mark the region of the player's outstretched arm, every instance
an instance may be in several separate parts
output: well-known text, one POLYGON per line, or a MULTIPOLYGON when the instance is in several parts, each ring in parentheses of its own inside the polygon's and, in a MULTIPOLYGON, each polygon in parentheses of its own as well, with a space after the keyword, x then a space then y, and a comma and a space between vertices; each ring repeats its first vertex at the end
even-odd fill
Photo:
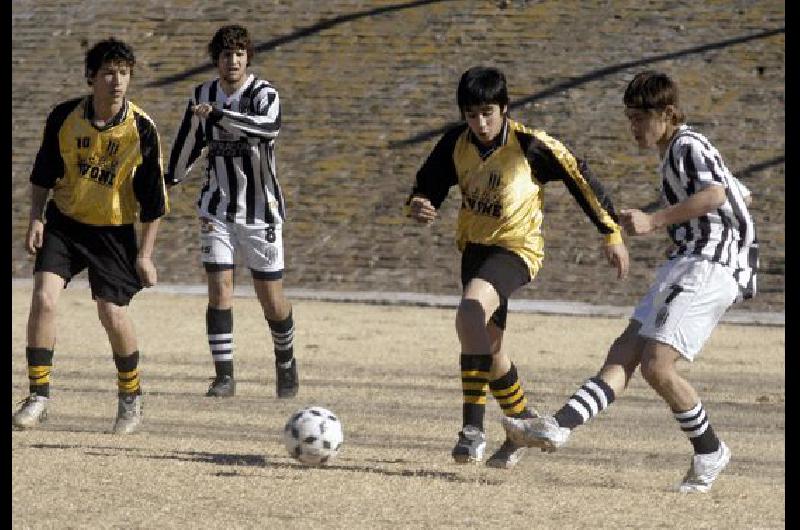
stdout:
POLYGON ((620 215, 621 224, 630 235, 646 235, 657 229, 674 224, 679 224, 701 216, 718 208, 726 201, 725 189, 721 186, 709 186, 678 203, 649 214, 637 209, 629 209, 621 210, 620 215))

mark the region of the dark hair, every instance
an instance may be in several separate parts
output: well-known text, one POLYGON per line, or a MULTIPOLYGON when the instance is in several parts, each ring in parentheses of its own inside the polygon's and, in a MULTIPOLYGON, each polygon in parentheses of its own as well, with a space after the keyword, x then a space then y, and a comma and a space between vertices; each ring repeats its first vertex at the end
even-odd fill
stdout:
POLYGON ((226 49, 232 50, 243 49, 247 50, 247 66, 250 65, 255 52, 252 40, 246 28, 239 25, 224 26, 217 30, 212 39, 208 45, 208 51, 213 64, 217 64, 220 53, 226 49))
POLYGON ((625 106, 632 109, 651 110, 661 110, 671 104, 675 109, 675 115, 677 122, 683 122, 685 117, 680 108, 678 86, 670 77, 663 73, 655 71, 644 71, 635 75, 626 88, 623 98, 625 106))
POLYGON ((498 104, 501 108, 508 105, 509 100, 505 75, 498 69, 491 67, 476 66, 469 69, 462 74, 457 90, 457 102, 462 115, 469 106, 488 104, 498 104))
POLYGON ((132 69, 136 62, 133 50, 128 44, 112 37, 107 39, 100 41, 87 51, 85 58, 85 75, 89 84, 91 85, 91 78, 94 77, 103 64, 110 62, 115 62, 124 63, 132 69))

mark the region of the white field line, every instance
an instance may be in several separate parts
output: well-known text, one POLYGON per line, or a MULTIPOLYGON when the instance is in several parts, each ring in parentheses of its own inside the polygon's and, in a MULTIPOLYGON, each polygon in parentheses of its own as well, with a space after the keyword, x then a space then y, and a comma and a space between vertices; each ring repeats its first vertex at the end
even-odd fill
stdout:
MULTIPOLYGON (((288 288, 284 291, 289 299, 388 305, 452 308, 457 307, 460 299, 458 295, 443 295, 407 292, 375 291, 337 291, 294 288, 288 288)), ((560 315, 574 315, 592 317, 626 317, 632 315, 633 306, 620 306, 598 305, 569 301, 551 300, 511 299, 508 307, 515 312, 560 315)), ((721 322, 731 324, 772 326, 785 326, 785 312, 757 312, 731 309, 722 317, 721 322)), ((160 284, 146 291, 175 294, 206 296, 206 285, 160 284)), ((236 297, 256 297, 252 285, 236 285, 234 292, 236 297)), ((89 289, 88 280, 75 280, 69 284, 71 288, 89 289)), ((22 278, 12 278, 12 286, 30 285, 33 280, 22 278)))

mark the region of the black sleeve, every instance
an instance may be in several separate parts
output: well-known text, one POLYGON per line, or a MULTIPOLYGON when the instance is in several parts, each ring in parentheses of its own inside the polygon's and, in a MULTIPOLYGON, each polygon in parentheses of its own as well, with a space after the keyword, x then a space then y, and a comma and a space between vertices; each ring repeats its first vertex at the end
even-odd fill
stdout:
POLYGON ((406 202, 407 206, 413 196, 423 196, 429 199, 434 207, 438 209, 448 194, 450 187, 457 184, 458 180, 453 157, 456 140, 466 128, 465 123, 449 131, 441 138, 417 173, 414 187, 406 202))
POLYGON ((140 147, 143 160, 136 170, 133 179, 133 185, 134 193, 140 206, 139 218, 141 222, 151 222, 165 214, 167 205, 166 192, 161 161, 161 155, 160 140, 154 124, 143 116, 136 114, 136 121, 140 139, 140 147))
POLYGON ((64 161, 60 151, 59 138, 59 131, 70 112, 81 102, 80 98, 57 106, 48 116, 45 126, 41 145, 36 157, 30 179, 31 183, 44 188, 52 189, 58 179, 63 178, 65 171, 64 161))
POLYGON ((573 152, 556 139, 546 136, 539 137, 533 135, 528 137, 526 153, 535 179, 541 183, 557 180, 562 181, 587 216, 604 235, 619 230, 618 224, 619 220, 609 193, 605 189, 599 179, 593 174, 585 160, 576 157, 573 152))

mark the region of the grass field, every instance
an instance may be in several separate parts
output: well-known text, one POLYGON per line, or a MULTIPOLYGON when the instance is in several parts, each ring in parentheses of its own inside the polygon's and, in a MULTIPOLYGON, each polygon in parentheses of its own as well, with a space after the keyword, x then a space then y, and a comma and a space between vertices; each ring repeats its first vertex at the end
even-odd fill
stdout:
MULTIPOLYGON (((513 471, 453 464, 449 454, 460 426, 461 397, 453 310, 295 301, 296 348, 301 370, 301 391, 292 401, 275 399, 271 340, 255 298, 235 299, 237 397, 220 401, 203 397, 213 370, 204 332, 205 297, 144 292, 130 306, 140 341, 145 416, 141 433, 126 438, 108 435, 116 409, 116 375, 109 348, 87 289, 69 288, 61 297, 49 420, 40 430, 12 433, 12 528, 458 528, 515 526, 525 528, 783 528, 785 524, 785 390, 784 327, 720 325, 694 366, 684 365, 703 400, 715 430, 733 450, 732 462, 708 495, 684 496, 667 490, 686 472, 692 449, 666 408, 637 373, 627 393, 593 422, 574 433, 569 445, 552 455, 531 451, 513 471), (288 457, 281 442, 284 421, 295 410, 313 403, 336 411, 344 424, 345 443, 339 457, 325 468, 306 468, 288 457)), ((531 404, 550 413, 585 379, 596 372, 610 343, 625 325, 625 319, 511 314, 505 347, 518 366, 531 404)), ((12 286, 12 407, 28 393, 24 349, 30 285, 12 286)), ((503 441, 499 409, 493 401, 487 408, 488 453, 503 441)))

